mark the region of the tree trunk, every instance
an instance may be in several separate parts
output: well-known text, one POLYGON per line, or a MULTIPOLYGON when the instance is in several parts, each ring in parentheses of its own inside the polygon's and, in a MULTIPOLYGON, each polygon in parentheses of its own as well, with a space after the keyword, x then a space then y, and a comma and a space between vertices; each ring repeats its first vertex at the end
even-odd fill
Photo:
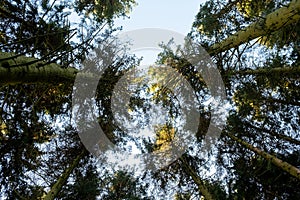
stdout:
POLYGON ((50 190, 46 195, 41 198, 44 200, 53 200, 61 190, 64 185, 69 177, 74 168, 78 165, 80 160, 83 158, 86 153, 86 152, 85 148, 75 159, 68 168, 66 168, 62 175, 59 178, 53 186, 52 186, 50 190))
POLYGON ((300 67, 279 67, 275 68, 268 68, 254 69, 235 71, 229 71, 226 75, 230 77, 236 75, 271 75, 275 73, 278 74, 282 75, 281 76, 285 74, 300 74, 300 67))
POLYGON ((267 130, 266 128, 258 127, 248 122, 244 122, 246 126, 247 126, 251 128, 258 130, 256 131, 261 131, 271 135, 272 136, 289 142, 297 145, 300 145, 300 141, 296 139, 292 138, 288 136, 277 133, 271 130, 267 130))
POLYGON ((300 169, 299 169, 292 165, 286 162, 285 162, 278 158, 272 155, 267 153, 262 150, 257 148, 246 142, 240 139, 229 133, 226 133, 226 135, 230 137, 232 139, 245 147, 250 150, 261 156, 267 160, 271 162, 276 166, 280 168, 288 173, 293 176, 300 180, 300 169))
POLYGON ((76 75, 78 71, 74 68, 64 68, 58 64, 52 63, 48 64, 38 60, 37 59, 24 56, 16 56, 15 54, 9 53, 0 52, 0 85, 11 85, 20 84, 43 83, 73 83, 75 79, 76 75))
POLYGON ((255 101, 260 101, 267 105, 268 104, 274 104, 274 103, 278 104, 287 105, 296 106, 300 106, 300 102, 291 100, 287 100, 277 99, 269 97, 261 97, 263 98, 259 98, 255 101))
POLYGON ((230 36, 226 39, 221 42, 214 45, 208 48, 208 53, 212 56, 238 46, 242 44, 250 41, 253 39, 266 35, 283 27, 291 24, 297 22, 300 18, 300 0, 292 0, 288 5, 278 9, 275 11, 267 15, 266 18, 260 20, 252 24, 246 28, 230 36))
POLYGON ((186 173, 191 177, 198 187, 198 188, 200 192, 205 198, 205 200, 212 200, 214 199, 212 195, 208 190, 208 189, 204 184, 203 182, 199 177, 189 165, 186 161, 184 157, 184 156, 180 158, 182 165, 183 163, 183 168, 186 173))

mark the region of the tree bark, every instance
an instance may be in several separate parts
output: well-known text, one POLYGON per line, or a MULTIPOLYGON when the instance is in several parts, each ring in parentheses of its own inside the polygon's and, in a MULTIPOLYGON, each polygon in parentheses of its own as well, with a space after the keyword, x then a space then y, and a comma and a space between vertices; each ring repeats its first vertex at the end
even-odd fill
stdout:
POLYGON ((37 59, 24 56, 16 56, 15 54, 9 53, 0 52, 0 85, 12 85, 21 84, 44 83, 73 83, 77 74, 78 70, 70 67, 66 68, 54 63, 50 63, 48 64, 38 60, 37 59))
POLYGON ((245 70, 233 71, 228 71, 226 75, 230 77, 232 76, 239 75, 265 75, 280 74, 281 76, 285 74, 300 74, 300 67, 277 67, 275 68, 262 68, 245 70))
POLYGON ((214 200, 213 196, 210 193, 208 189, 204 184, 203 182, 195 172, 189 165, 186 161, 184 157, 184 156, 180 158, 181 163, 183 164, 183 168, 186 173, 191 177, 198 187, 198 188, 200 192, 205 198, 205 200, 214 200))
POLYGON ((246 28, 230 36, 226 39, 219 43, 215 44, 208 48, 208 53, 212 56, 238 46, 242 44, 250 41, 253 39, 266 35, 283 27, 291 24, 297 22, 300 18, 300 0, 292 0, 288 5, 278 9, 275 11, 269 14, 264 18, 252 24, 246 28))
POLYGON ((293 176, 300 180, 300 169, 299 169, 292 165, 272 155, 267 153, 260 149, 253 146, 245 141, 242 140, 229 133, 226 133, 226 135, 230 137, 232 139, 245 147, 250 150, 261 156, 267 160, 271 162, 276 166, 280 168, 288 173, 293 176))
POLYGON ((75 159, 68 168, 66 168, 62 175, 59 178, 56 182, 51 188, 49 192, 44 196, 41 198, 44 200, 53 200, 58 194, 59 193, 69 177, 71 173, 74 169, 79 163, 82 158, 83 158, 86 153, 86 152, 85 148, 75 159))

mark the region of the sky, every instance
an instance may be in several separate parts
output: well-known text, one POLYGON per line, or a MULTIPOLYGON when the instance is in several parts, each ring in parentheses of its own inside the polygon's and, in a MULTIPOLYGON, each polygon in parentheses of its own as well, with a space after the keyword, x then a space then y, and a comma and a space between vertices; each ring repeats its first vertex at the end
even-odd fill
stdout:
MULTIPOLYGON (((183 36, 187 35, 190 31, 196 15, 198 13, 201 3, 205 2, 205 0, 185 0, 187 1, 179 0, 137 0, 138 5, 134 7, 130 15, 130 19, 117 19, 114 25, 123 27, 121 33, 138 29, 150 28, 154 28, 165 29, 176 32, 183 35, 183 36)), ((150 50, 140 50, 137 52, 133 52, 138 56, 143 56, 142 64, 146 65, 153 64, 156 59, 156 55, 161 51, 155 51, 152 49, 150 50)), ((148 133, 146 129, 142 129, 137 135, 141 135, 146 134, 149 138, 149 135, 153 134, 153 130, 148 130, 152 133, 148 133)), ((137 153, 141 152, 133 145, 135 144, 129 142, 128 145, 131 146, 132 152, 137 153)), ((151 111, 151 120, 157 120, 160 116, 156 116, 154 112, 151 111)), ((150 34, 145 34, 145 40, 151 40, 154 36, 150 34)), ((125 162, 125 164, 135 163, 127 157, 128 162, 125 162)), ((158 114, 159 112, 162 117, 164 112, 158 109, 158 114)), ((213 169, 210 174, 214 173, 213 169)), ((136 134, 136 132, 132 134, 136 134)))
POLYGON ((120 19, 116 21, 116 24, 123 26, 123 30, 126 31, 132 30, 140 28, 160 28, 169 29, 180 33, 186 35, 190 31, 191 27, 196 15, 199 10, 199 4, 206 1, 204 0, 185 0, 187 1, 179 0, 137 0, 138 5, 135 7, 133 9, 129 19, 124 20, 120 19))
MULTIPOLYGON (((187 35, 190 31, 196 15, 199 10, 200 4, 207 0, 185 0, 187 1, 179 0, 137 0, 138 5, 134 7, 131 13, 129 19, 118 19, 115 21, 115 25, 123 27, 121 33, 138 29, 147 28, 157 28, 171 30, 183 35, 187 35)), ((152 64, 156 61, 156 56, 159 51, 146 50, 133 53, 138 56, 143 56, 142 64, 152 64)), ((146 40, 150 40, 149 36, 147 36, 146 40)))

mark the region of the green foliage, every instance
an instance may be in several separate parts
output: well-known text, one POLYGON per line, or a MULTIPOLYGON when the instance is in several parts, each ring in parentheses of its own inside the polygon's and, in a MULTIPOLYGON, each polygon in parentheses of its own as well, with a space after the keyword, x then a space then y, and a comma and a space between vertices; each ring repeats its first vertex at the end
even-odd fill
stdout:
POLYGON ((175 196, 175 200, 187 200, 191 199, 192 194, 188 193, 177 193, 175 196))
POLYGON ((61 193, 59 198, 62 199, 74 199, 89 200, 96 199, 100 192, 99 186, 100 182, 100 178, 99 178, 95 167, 91 164, 87 164, 81 168, 77 168, 75 171, 74 176, 74 183, 71 185, 67 185, 61 193))
MULTIPOLYGON (((263 36, 256 42, 248 42, 235 48, 214 55, 212 59, 217 65, 225 82, 228 101, 231 105, 225 108, 230 110, 226 125, 220 138, 208 152, 202 152, 202 146, 206 140, 207 130, 214 116, 210 113, 213 106, 207 103, 210 99, 210 94, 201 74, 185 59, 179 53, 190 53, 188 48, 179 48, 174 52, 171 47, 172 41, 162 46, 163 50, 159 55, 157 63, 170 66, 188 80, 195 92, 198 102, 197 107, 200 113, 199 124, 195 140, 189 147, 184 157, 189 168, 185 168, 180 160, 175 161, 168 166, 155 172, 148 171, 137 178, 125 171, 116 171, 90 156, 86 154, 74 169, 56 199, 164 199, 166 195, 179 199, 200 199, 205 192, 200 186, 199 181, 215 199, 300 199, 299 188, 299 181, 286 170, 274 165, 272 160, 252 151, 254 147, 299 168, 299 110, 300 102, 299 82, 300 74, 289 70, 299 66, 299 22, 263 36), (283 73, 274 69, 286 68, 283 73), (241 145, 239 139, 250 146, 241 145), (228 133, 238 138, 228 137, 228 133)), ((8 199, 39 199, 49 190, 83 149, 79 136, 72 123, 71 116, 72 84, 62 83, 12 85, 0 86, 0 169, 1 197, 8 199)), ((117 17, 125 17, 136 3, 132 0, 116 1, 107 0, 91 1, 84 0, 68 1, 34 1, 10 0, 0 2, 0 47, 2 52, 13 52, 16 57, 23 55, 37 58, 45 62, 44 67, 49 67, 48 63, 55 62, 65 68, 72 66, 77 68, 90 50, 108 41, 115 30, 113 20, 117 17), (77 25, 70 21, 71 11, 79 17, 77 25), (108 30, 100 29, 108 22, 108 30)), ((283 1, 264 1, 250 0, 236 1, 219 0, 207 2, 201 6, 196 17, 190 37, 207 48, 217 43, 282 6, 283 1)), ((124 144, 131 139, 117 124, 112 108, 111 102, 114 86, 129 69, 137 66, 139 61, 134 57, 127 55, 121 59, 112 57, 121 47, 113 47, 109 49, 102 49, 97 53, 104 59, 109 59, 109 66, 100 80, 95 97, 99 123, 110 140, 116 144, 124 144)), ((150 109, 150 100, 161 104, 166 110, 170 121, 179 116, 180 105, 176 104, 176 98, 181 97, 158 84, 144 85, 131 96, 128 109, 139 114, 134 122, 140 127, 147 125, 151 116, 146 114, 150 109)), ((165 141, 170 142, 176 133, 176 122, 157 125, 157 138, 156 145, 146 140, 145 145, 148 152, 159 149, 163 149, 165 141)), ((165 77, 161 74, 156 74, 157 78, 165 77)), ((5 63, 6 58, 0 62, 5 63)))
POLYGON ((266 46, 272 48, 270 47, 279 46, 277 47, 282 48, 285 46, 294 45, 292 44, 296 42, 294 41, 299 41, 299 32, 300 34, 299 22, 294 24, 293 24, 286 27, 277 31, 275 31, 266 36, 261 37, 260 42, 261 43, 266 46))
POLYGON ((39 56, 47 58, 51 53, 52 57, 54 52, 57 54, 63 52, 67 52, 71 49, 70 42, 70 38, 73 33, 70 29, 70 25, 66 18, 66 13, 63 13, 67 6, 68 5, 62 3, 60 6, 54 6, 52 10, 39 11, 39 3, 27 1, 25 2, 21 1, 17 3, 13 1, 5 1, 3 5, 3 13, 0 15, 1 21, 0 25, 1 33, 6 36, 5 45, 2 46, 3 50, 18 53, 33 55, 39 54, 39 56), (53 16, 50 19, 45 19, 47 15, 53 16), (22 6, 27 9, 21 9, 21 4, 22 6))
POLYGON ((214 36, 215 34, 219 32, 219 31, 222 27, 222 25, 219 18, 215 17, 212 12, 216 12, 215 11, 217 8, 218 2, 211 1, 207 1, 205 4, 200 7, 200 10, 196 17, 197 20, 194 22, 193 26, 198 28, 196 29, 202 34, 204 34, 210 37, 214 36))
POLYGON ((115 173, 113 177, 110 177, 107 179, 109 188, 108 194, 104 194, 101 198, 101 199, 106 200, 114 199, 119 200, 131 200, 148 199, 150 198, 144 197, 143 197, 146 193, 144 188, 138 185, 138 181, 134 179, 131 175, 126 172, 120 171, 119 171, 115 173))
POLYGON ((84 12, 87 17, 90 13, 94 16, 96 21, 102 22, 104 20, 108 20, 108 22, 112 22, 112 20, 116 17, 124 17, 128 15, 132 8, 132 6, 136 5, 136 1, 134 0, 121 0, 117 1, 111 0, 91 0, 93 1, 85 0, 76 0, 75 3, 75 7, 78 12, 84 12))
MULTIPOLYGON (((233 195, 239 198, 238 199, 246 196, 252 199, 256 198, 273 199, 279 197, 286 199, 298 199, 300 195, 299 191, 293 189, 299 187, 299 181, 280 170, 275 166, 268 161, 258 156, 254 156, 247 160, 242 159, 235 162, 235 167, 238 177, 233 187, 236 192, 237 193, 233 195), (265 190, 275 192, 270 192, 264 193, 265 190)), ((288 162, 296 164, 299 160, 297 157, 299 153, 295 153, 284 157, 288 162)), ((276 155, 280 157, 284 155, 276 155)))
MULTIPOLYGON (((44 195, 51 183, 55 183, 58 177, 74 158, 78 152, 83 147, 79 145, 80 140, 77 134, 70 125, 72 85, 65 83, 52 83, 46 84, 21 84, 13 86, 0 86, 0 120, 1 124, 0 143, 0 166, 1 198, 10 199, 38 199, 44 195)), ((106 9, 103 13, 98 14, 97 20, 92 23, 88 22, 85 16, 76 13, 82 21, 76 24, 69 15, 76 15, 74 11, 75 2, 65 1, 8 0, 0 2, 0 51, 5 52, 10 52, 17 57, 22 56, 35 57, 32 62, 43 61, 44 65, 39 67, 49 67, 48 63, 58 63, 64 68, 73 66, 78 67, 87 52, 99 43, 103 38, 107 38, 115 30, 111 27, 106 31, 98 28, 108 21, 112 23, 113 19, 130 10, 133 1, 116 2, 108 8, 102 3, 96 5, 106 9)), ((76 184, 72 185, 72 192, 79 199, 86 198, 93 199, 99 194, 99 181, 96 177, 95 168, 89 168, 85 175, 77 174, 76 184)), ((124 59, 124 63, 133 61, 124 59)), ((27 64, 18 67, 27 68, 27 64)), ((10 61, 15 62, 11 56, 10 61)), ((81 11, 86 12, 84 7, 81 11)), ((62 195, 61 199, 66 197, 62 195)))
POLYGON ((237 3, 237 7, 240 12, 246 17, 249 18, 253 17, 262 16, 268 13, 274 9, 275 5, 275 3, 271 0, 262 1, 258 0, 242 0, 237 3))

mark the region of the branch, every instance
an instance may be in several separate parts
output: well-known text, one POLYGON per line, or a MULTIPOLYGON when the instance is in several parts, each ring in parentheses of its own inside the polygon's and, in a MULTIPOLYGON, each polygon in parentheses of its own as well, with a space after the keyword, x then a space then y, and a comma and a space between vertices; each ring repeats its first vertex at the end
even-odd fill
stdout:
POLYGON ((297 22, 300 18, 300 0, 293 0, 288 5, 278 9, 275 11, 267 15, 266 18, 258 20, 258 21, 250 25, 246 28, 230 36, 226 39, 220 42, 215 44, 208 48, 208 53, 212 56, 238 46, 242 44, 250 41, 253 39, 266 35, 283 27, 297 22))

